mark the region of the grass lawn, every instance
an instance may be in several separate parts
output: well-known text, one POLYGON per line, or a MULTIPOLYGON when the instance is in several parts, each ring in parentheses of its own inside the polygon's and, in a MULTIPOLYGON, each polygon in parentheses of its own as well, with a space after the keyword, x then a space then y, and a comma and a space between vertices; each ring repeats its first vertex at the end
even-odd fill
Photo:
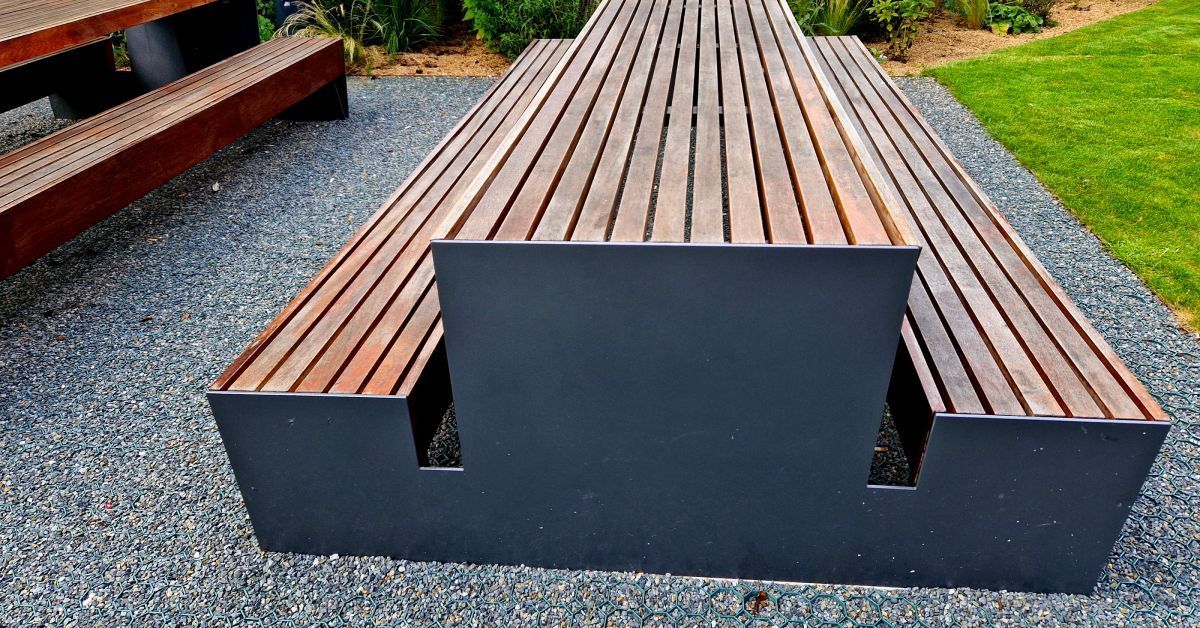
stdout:
POLYGON ((928 70, 976 113, 986 128, 1042 180, 1118 256, 1170 304, 1194 330, 1200 326, 1200 3, 1196 0, 1165 0, 1158 4, 1071 33, 928 70))

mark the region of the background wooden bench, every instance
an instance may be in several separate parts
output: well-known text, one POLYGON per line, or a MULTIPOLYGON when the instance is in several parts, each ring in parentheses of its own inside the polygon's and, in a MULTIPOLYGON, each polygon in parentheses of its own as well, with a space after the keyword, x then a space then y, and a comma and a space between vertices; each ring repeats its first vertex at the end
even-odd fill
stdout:
POLYGON ((325 113, 342 118, 347 111, 341 41, 329 39, 287 38, 268 42, 0 157, 0 278, 6 277, 280 113, 316 94, 325 100, 325 113))

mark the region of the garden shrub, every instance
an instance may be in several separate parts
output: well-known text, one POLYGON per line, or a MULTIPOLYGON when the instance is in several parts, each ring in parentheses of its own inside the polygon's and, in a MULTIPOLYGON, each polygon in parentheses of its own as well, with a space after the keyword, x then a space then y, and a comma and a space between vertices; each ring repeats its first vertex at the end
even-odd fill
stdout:
POLYGON ((866 0, 788 0, 788 4, 802 31, 807 35, 841 36, 850 34, 858 24, 864 12, 866 0))
POLYGON ((989 0, 959 0, 956 2, 949 4, 950 8, 962 16, 968 28, 973 29, 981 29, 986 24, 990 6, 989 0))
POLYGON ((574 38, 586 23, 599 0, 464 0, 466 18, 472 21, 473 27, 490 48, 510 58, 516 58, 533 39, 544 38, 574 38))
POLYGON ((823 8, 823 3, 819 0, 788 0, 788 5, 796 20, 800 28, 805 35, 812 36, 818 35, 817 26, 821 20, 820 16, 823 8))
POLYGON ((917 37, 920 23, 928 18, 934 5, 933 0, 872 0, 866 11, 884 29, 888 42, 888 55, 899 60, 906 60, 908 52, 917 37))
POLYGON ((269 40, 273 37, 275 29, 274 20, 275 13, 274 4, 271 0, 256 0, 256 7, 257 21, 260 41, 264 42, 269 40))
POLYGON ((989 6, 988 23, 994 33, 1002 35, 1010 33, 1017 34, 1032 32, 1040 32, 1043 24, 1043 18, 1028 11, 1020 5, 993 3, 989 6))
POLYGON ((383 46, 390 54, 411 50, 439 35, 443 26, 442 5, 439 0, 302 0, 297 3, 297 11, 287 18, 281 30, 287 34, 339 38, 343 40, 347 57, 351 64, 358 65, 369 61, 368 46, 383 46))
POLYGON ((1058 2, 1058 0, 1016 0, 1011 4, 1016 4, 1028 12, 1041 18, 1046 25, 1050 25, 1050 14, 1051 10, 1058 2))

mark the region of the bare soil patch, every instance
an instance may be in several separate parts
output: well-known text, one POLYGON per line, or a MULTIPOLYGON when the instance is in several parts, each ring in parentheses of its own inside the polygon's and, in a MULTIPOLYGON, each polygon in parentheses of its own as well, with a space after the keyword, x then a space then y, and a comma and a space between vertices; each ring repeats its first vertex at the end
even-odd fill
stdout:
MULTIPOLYGON (((907 63, 888 59, 883 65, 889 74, 898 76, 919 74, 927 68, 988 53, 997 50, 1061 34, 1153 4, 1158 0, 1063 0, 1050 12, 1055 24, 1039 33, 1016 35, 997 35, 988 30, 968 30, 958 15, 944 10, 923 24, 919 37, 911 50, 907 63)), ((881 41, 868 42, 868 46, 881 49, 886 45, 881 41)))
POLYGON ((430 44, 418 51, 390 56, 380 53, 375 55, 376 60, 372 68, 357 68, 353 73, 377 76, 464 76, 468 77, 489 76, 500 76, 512 63, 505 57, 488 49, 464 23, 454 25, 447 38, 430 44))

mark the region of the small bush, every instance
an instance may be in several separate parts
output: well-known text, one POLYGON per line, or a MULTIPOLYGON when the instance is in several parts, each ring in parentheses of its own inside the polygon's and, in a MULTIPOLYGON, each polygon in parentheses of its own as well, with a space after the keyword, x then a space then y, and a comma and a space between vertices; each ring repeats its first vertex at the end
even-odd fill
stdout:
POLYGON ((1001 35, 1010 33, 1017 34, 1032 32, 1040 32, 1043 24, 1043 18, 1028 11, 1021 6, 1008 4, 993 3, 989 6, 988 23, 994 33, 1001 35))
POLYGON ((851 33, 860 21, 865 9, 865 0, 788 0, 788 4, 802 31, 807 35, 843 36, 851 33))
POLYGON ((274 8, 274 3, 270 0, 256 0, 256 7, 257 21, 260 41, 264 42, 269 40, 273 37, 275 29, 274 22, 275 13, 274 8))
POLYGON ((933 0, 871 0, 871 4, 865 9, 884 30, 888 41, 888 55, 902 61, 907 59, 907 54, 918 34, 920 23, 928 18, 934 5, 933 0))
POLYGON ((343 40, 348 61, 353 65, 364 65, 370 62, 369 46, 383 46, 390 54, 410 50, 438 36, 441 32, 443 22, 441 4, 436 0, 302 0, 297 3, 297 11, 286 19, 281 29, 283 34, 339 38, 343 40))
POLYGON ((990 5, 988 0, 960 0, 951 7, 962 16, 969 29, 981 29, 986 24, 990 5))
POLYGON ((1049 24, 1051 10, 1058 2, 1058 0, 1017 0, 1015 3, 1028 12, 1043 19, 1044 23, 1049 24))
POLYGON ((517 57, 534 38, 574 38, 586 23, 599 0, 464 0, 467 19, 471 20, 474 29, 490 48, 510 58, 517 57))
POLYGON ((788 4, 800 28, 805 35, 813 36, 820 34, 816 28, 821 21, 821 15, 824 6, 822 0, 788 0, 788 4))

